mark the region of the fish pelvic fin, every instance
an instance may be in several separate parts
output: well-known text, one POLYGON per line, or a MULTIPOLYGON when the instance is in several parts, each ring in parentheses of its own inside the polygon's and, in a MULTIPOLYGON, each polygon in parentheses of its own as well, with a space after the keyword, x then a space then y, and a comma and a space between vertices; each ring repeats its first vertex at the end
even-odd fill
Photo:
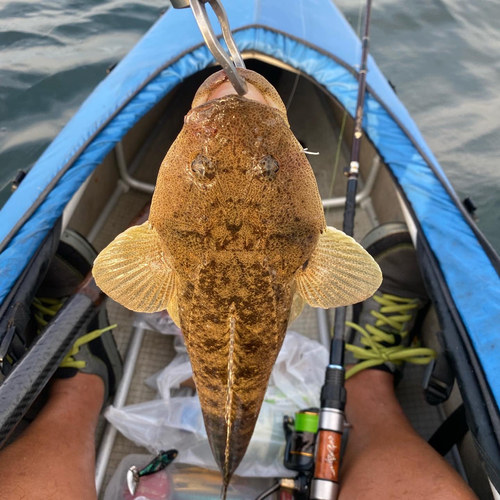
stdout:
POLYGON ((100 289, 117 302, 134 311, 141 312, 154 312, 167 309, 175 323, 179 324, 175 275, 165 258, 158 233, 147 222, 141 225, 131 227, 116 237, 96 258, 92 271, 95 280, 100 289))
POLYGON ((292 305, 290 311, 288 322, 289 325, 300 315, 304 307, 305 303, 305 301, 303 297, 298 293, 294 293, 293 298, 292 305))
POLYGON ((345 306, 363 301, 372 296, 382 283, 382 274, 378 265, 365 249, 352 238, 341 231, 331 227, 327 227, 320 236, 317 244, 309 260, 296 275, 296 291, 311 307, 331 308, 345 306))

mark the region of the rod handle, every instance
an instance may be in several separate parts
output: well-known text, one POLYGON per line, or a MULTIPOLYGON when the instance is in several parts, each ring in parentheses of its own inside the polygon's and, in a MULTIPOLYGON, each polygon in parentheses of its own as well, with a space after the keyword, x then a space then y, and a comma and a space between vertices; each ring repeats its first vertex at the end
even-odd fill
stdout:
POLYGON ((318 479, 336 482, 338 482, 338 477, 340 460, 340 456, 342 433, 326 430, 320 430, 317 437, 317 447, 316 462, 314 472, 314 479, 318 479))

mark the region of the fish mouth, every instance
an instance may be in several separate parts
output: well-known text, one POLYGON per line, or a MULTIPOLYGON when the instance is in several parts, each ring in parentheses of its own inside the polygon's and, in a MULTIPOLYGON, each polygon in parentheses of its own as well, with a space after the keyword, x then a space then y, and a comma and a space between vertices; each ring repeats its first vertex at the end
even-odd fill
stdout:
MULTIPOLYGON (((253 71, 240 68, 236 68, 240 75, 246 82, 249 91, 241 98, 256 101, 276 109, 286 117, 286 108, 278 93, 272 85, 261 75, 253 71)), ((230 95, 237 95, 237 93, 223 70, 220 70, 209 77, 199 88, 194 98, 192 105, 192 109, 211 101, 230 95)))

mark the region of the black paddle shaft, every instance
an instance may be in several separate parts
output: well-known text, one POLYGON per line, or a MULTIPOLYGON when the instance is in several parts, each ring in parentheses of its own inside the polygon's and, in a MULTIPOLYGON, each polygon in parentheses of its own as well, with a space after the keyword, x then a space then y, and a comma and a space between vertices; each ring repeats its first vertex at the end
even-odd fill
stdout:
POLYGON ((90 275, 73 295, 67 300, 57 314, 23 357, 15 366, 0 387, 0 448, 4 445, 8 437, 15 428, 52 376, 70 348, 88 325, 97 312, 100 304, 105 297, 99 289, 90 275))

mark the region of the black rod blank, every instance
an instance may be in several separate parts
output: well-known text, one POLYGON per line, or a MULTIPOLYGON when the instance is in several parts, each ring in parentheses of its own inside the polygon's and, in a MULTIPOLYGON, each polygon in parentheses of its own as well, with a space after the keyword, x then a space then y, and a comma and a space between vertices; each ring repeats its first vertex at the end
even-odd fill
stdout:
POLYGON ((91 279, 75 294, 68 299, 58 313, 19 362, 14 367, 0 387, 0 448, 4 445, 7 439, 56 370, 66 354, 97 312, 100 303, 104 296, 91 279))
MULTIPOLYGON (((353 236, 354 223, 356 204, 356 196, 359 172, 359 162, 361 141, 363 134, 363 119, 366 88, 367 63, 369 51, 369 43, 372 0, 367 0, 363 38, 362 39, 362 52, 361 63, 358 78, 358 91, 355 115, 355 122, 350 163, 344 172, 348 177, 346 198, 346 202, 344 212, 343 231, 349 236, 353 236)), ((346 306, 337 309, 335 314, 334 335, 331 343, 330 356, 330 365, 343 366, 344 359, 346 306)))

